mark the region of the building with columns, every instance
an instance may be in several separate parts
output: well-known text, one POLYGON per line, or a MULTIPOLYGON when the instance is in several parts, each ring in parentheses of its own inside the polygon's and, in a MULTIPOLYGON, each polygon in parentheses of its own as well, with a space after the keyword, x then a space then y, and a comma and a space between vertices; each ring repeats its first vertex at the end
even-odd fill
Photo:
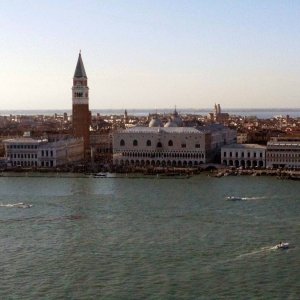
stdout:
POLYGON ((300 137, 290 137, 273 137, 267 144, 267 168, 291 168, 300 169, 300 137))
POLYGON ((230 145, 226 145, 222 146, 221 153, 221 161, 223 165, 228 166, 240 167, 251 168, 255 167, 266 168, 266 146, 255 144, 232 144, 230 145))
POLYGON ((8 139, 3 141, 5 148, 5 155, 6 161, 9 167, 36 168, 52 168, 81 162, 83 159, 83 138, 67 138, 58 140, 50 141, 47 139, 34 139, 30 137, 19 137, 21 138, 8 139))
POLYGON ((84 141, 85 158, 89 157, 90 147, 90 134, 89 130, 91 122, 91 114, 89 110, 89 96, 88 79, 85 70, 80 51, 77 63, 73 79, 72 96, 72 117, 73 135, 76 137, 82 137, 84 141))
POLYGON ((113 161, 115 165, 148 166, 195 167, 209 162, 213 162, 220 151, 222 145, 236 142, 236 131, 222 125, 218 125, 198 127, 183 127, 182 122, 178 114, 174 118, 165 124, 162 123, 158 116, 154 116, 147 127, 138 126, 123 130, 118 130, 113 133, 113 161))

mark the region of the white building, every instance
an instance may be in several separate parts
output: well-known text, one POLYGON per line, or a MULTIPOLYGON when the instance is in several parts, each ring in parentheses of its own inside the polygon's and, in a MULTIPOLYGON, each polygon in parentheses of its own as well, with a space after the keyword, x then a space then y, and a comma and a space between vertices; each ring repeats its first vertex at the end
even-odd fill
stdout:
POLYGON ((28 137, 21 137, 23 138, 8 139, 3 141, 5 148, 5 153, 8 165, 12 167, 56 167, 79 161, 83 159, 84 152, 83 147, 83 138, 73 138, 50 142, 46 139, 35 139, 28 137))
POLYGON ((227 166, 243 167, 250 168, 255 167, 259 167, 263 168, 266 167, 266 147, 261 145, 253 144, 234 144, 222 146, 221 153, 221 163, 227 166))
POLYGON ((285 140, 287 141, 274 139, 267 143, 267 167, 272 168, 300 168, 300 140, 285 140))
POLYGON ((153 166, 194 167, 212 161, 223 145, 227 143, 232 143, 236 141, 236 132, 222 125, 197 128, 191 127, 176 127, 177 122, 173 120, 169 122, 163 127, 159 120, 156 117, 149 125, 158 127, 136 127, 128 129, 116 131, 113 135, 113 161, 115 165, 153 166))

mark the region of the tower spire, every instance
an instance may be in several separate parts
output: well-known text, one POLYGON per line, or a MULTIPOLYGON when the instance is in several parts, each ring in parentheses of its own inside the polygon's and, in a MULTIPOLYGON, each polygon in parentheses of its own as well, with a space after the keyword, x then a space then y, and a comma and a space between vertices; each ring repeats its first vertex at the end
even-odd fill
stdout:
POLYGON ((87 78, 85 70, 82 59, 81 54, 81 50, 80 50, 78 59, 74 75, 74 78, 87 78))

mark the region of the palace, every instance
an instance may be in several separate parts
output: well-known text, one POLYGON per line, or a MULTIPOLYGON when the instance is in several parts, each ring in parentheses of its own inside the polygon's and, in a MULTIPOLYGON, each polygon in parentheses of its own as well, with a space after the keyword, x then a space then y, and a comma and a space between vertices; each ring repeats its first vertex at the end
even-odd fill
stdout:
POLYGON ((115 165, 151 166, 196 167, 202 164, 210 162, 214 160, 216 156, 220 154, 220 150, 222 145, 236 142, 236 131, 219 124, 209 126, 195 127, 182 127, 182 122, 177 113, 174 113, 172 119, 163 126, 161 120, 156 116, 151 120, 148 127, 143 127, 139 126, 123 130, 117 130, 113 135, 113 161, 115 165))

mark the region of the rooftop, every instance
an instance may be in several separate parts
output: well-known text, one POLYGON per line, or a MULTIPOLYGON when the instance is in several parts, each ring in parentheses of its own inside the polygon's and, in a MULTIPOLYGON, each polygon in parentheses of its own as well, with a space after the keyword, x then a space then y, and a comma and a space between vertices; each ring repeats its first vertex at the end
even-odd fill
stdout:
POLYGON ((137 126, 125 130, 121 130, 118 132, 127 133, 201 133, 204 131, 200 130, 199 130, 193 127, 147 127, 137 126))
POLYGON ((230 149, 234 149, 232 148, 237 149, 266 149, 266 146, 261 145, 257 144, 229 144, 231 145, 226 145, 222 146, 222 150, 223 148, 230 149))

